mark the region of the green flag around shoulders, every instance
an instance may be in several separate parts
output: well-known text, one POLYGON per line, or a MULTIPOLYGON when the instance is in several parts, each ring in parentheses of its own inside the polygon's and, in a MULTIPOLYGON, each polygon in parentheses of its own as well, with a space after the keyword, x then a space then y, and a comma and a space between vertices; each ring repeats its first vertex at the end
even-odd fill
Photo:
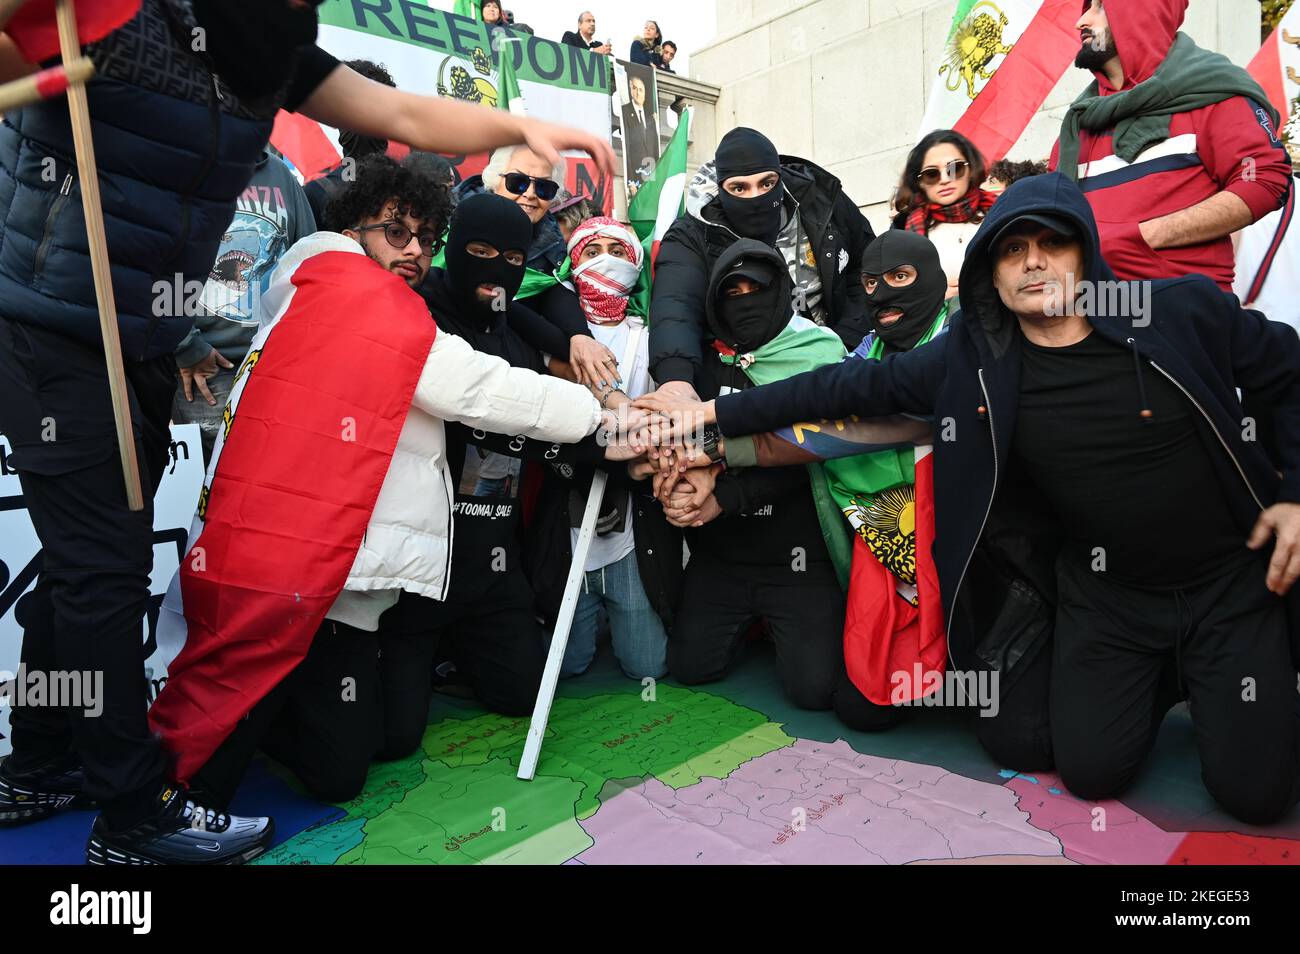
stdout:
MULTIPOLYGON (((800 372, 839 362, 848 355, 843 343, 834 331, 796 315, 775 338, 746 355, 721 355, 725 364, 737 364, 754 384, 760 385, 784 379, 800 372)), ((848 592, 852 563, 852 539, 842 511, 832 493, 825 465, 815 462, 807 466, 812 494, 822 534, 842 589, 848 592)))
MULTIPOLYGON (((873 539, 872 517, 882 510, 892 512, 905 509, 913 498, 915 479, 915 452, 913 448, 883 450, 826 462, 824 466, 830 495, 854 532, 862 535, 874 554, 901 579, 915 583, 915 562, 902 559, 907 551, 905 547, 891 547, 873 539)), ((923 345, 942 332, 948 321, 949 305, 945 303, 918 344, 923 345)), ((877 336, 864 359, 877 361, 883 359, 883 341, 877 336)))

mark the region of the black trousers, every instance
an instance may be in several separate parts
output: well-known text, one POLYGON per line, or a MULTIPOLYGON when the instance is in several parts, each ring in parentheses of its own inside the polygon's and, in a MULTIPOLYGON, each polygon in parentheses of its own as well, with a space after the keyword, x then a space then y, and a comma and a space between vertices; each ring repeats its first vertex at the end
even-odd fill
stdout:
POLYGON ((248 714, 196 775, 192 787, 213 805, 228 805, 259 747, 294 772, 311 796, 328 802, 344 802, 356 797, 363 788, 371 762, 405 757, 417 749, 427 722, 433 643, 426 639, 370 632, 327 620, 318 629, 306 658, 248 714))
POLYGON ((42 565, 34 590, 20 601, 16 611, 24 631, 22 662, 28 670, 102 672, 103 713, 86 719, 82 711, 18 706, 11 715, 14 768, 28 770, 77 755, 84 766, 87 793, 101 802, 108 824, 124 828, 147 815, 164 780, 164 758, 146 723, 147 699, 143 661, 144 629, 153 557, 153 497, 168 457, 170 407, 177 377, 172 356, 126 364, 127 388, 145 498, 145 509, 134 513, 127 508, 103 353, 61 335, 0 318, 0 429, 9 440, 29 514, 42 547, 42 565))
POLYGON ((460 670, 471 678, 477 697, 490 709, 514 716, 532 713, 545 661, 544 633, 531 611, 532 594, 521 574, 507 574, 484 598, 461 604, 440 602, 403 592, 396 605, 381 616, 379 632, 372 633, 327 620, 316 633, 307 656, 237 727, 193 780, 196 791, 214 805, 227 805, 259 748, 292 770, 313 797, 330 802, 347 802, 362 791, 371 761, 405 758, 418 750, 428 723, 435 653, 448 651, 460 670))
POLYGON ((667 649, 670 675, 688 686, 722 680, 742 650, 745 634, 755 621, 764 620, 773 638, 784 692, 795 705, 809 710, 833 710, 851 728, 879 728, 878 721, 894 719, 894 714, 872 705, 850 682, 845 669, 843 647, 845 597, 830 565, 810 564, 804 572, 793 572, 787 567, 752 567, 726 562, 705 554, 693 554, 685 571, 682 595, 667 649))
MULTIPOLYGON (((403 592, 397 606, 387 611, 381 620, 381 630, 386 636, 430 643, 438 655, 454 661, 459 673, 468 679, 479 702, 494 712, 518 716, 532 714, 546 660, 548 634, 539 622, 534 609, 535 595, 522 571, 516 568, 499 574, 500 578, 472 598, 457 596, 454 582, 449 600, 441 602, 403 592)), ((428 696, 417 730, 423 734, 428 696)), ((426 679, 425 692, 431 691, 426 679)))
POLYGON ((980 721, 981 739, 996 757, 1020 771, 1056 767, 1071 792, 1088 800, 1116 796, 1136 777, 1169 707, 1180 698, 1188 699, 1206 788, 1227 812, 1248 823, 1265 824, 1281 818, 1300 798, 1300 707, 1284 603, 1265 589, 1266 556, 1237 563, 1206 584, 1174 591, 1145 590, 1119 584, 1063 558, 1058 564, 1059 603, 1051 653, 1044 652, 1004 700, 998 718, 980 721))

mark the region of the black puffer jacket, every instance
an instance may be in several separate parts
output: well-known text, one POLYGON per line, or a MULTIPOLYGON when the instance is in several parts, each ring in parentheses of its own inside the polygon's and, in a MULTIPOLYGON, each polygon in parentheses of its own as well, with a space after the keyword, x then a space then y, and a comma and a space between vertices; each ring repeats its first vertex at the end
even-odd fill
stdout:
MULTIPOLYGON (((697 172, 690 186, 687 213, 677 220, 665 235, 656 261, 650 325, 650 370, 656 382, 683 381, 693 383, 708 345, 704 307, 710 276, 719 256, 741 237, 726 223, 716 192, 712 162, 697 172)), ((787 191, 786 210, 798 210, 802 232, 808 237, 817 263, 828 322, 851 351, 870 330, 861 280, 861 259, 866 247, 874 238, 873 229, 851 199, 844 193, 838 179, 817 165, 800 158, 781 156, 782 180, 787 191)))

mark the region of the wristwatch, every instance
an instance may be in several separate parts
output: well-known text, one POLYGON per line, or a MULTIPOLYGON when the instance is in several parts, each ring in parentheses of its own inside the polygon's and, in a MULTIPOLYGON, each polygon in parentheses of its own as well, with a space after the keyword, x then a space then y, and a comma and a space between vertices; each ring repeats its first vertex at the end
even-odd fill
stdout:
POLYGON ((704 426, 702 433, 702 448, 711 462, 716 463, 723 461, 725 455, 720 450, 719 446, 722 436, 716 423, 704 426))

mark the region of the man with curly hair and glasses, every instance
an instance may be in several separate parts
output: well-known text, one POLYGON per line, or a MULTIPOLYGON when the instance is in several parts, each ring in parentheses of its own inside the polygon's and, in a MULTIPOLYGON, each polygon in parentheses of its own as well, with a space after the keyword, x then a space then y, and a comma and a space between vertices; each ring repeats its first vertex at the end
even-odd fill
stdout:
POLYGON ((190 552, 205 555, 201 565, 189 558, 171 587, 167 625, 186 623, 185 644, 151 713, 151 724, 176 759, 176 778, 224 809, 259 746, 292 770, 311 794, 325 801, 345 801, 359 794, 372 759, 405 757, 411 749, 395 729, 412 693, 421 696, 426 714, 430 667, 415 641, 386 639, 379 618, 405 592, 438 601, 448 599, 451 575, 453 499, 444 422, 551 442, 576 442, 614 421, 585 387, 508 365, 442 328, 413 289, 423 283, 451 212, 447 190, 418 169, 379 155, 359 162, 356 184, 329 205, 326 218, 339 230, 309 235, 285 254, 262 301, 263 325, 239 374, 191 534, 190 552))

